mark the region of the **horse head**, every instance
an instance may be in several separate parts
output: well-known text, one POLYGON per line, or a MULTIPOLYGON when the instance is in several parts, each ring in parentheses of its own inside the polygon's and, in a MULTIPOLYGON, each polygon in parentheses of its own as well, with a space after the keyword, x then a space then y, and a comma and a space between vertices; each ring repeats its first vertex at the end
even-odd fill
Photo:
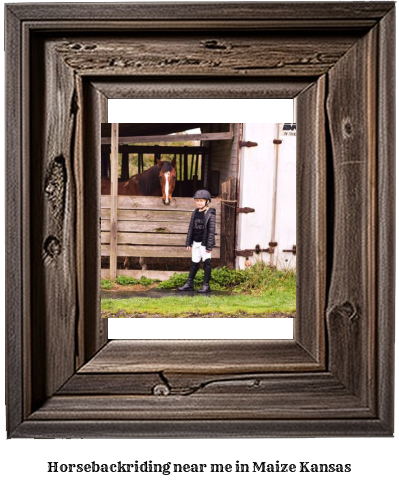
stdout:
POLYGON ((176 179, 177 174, 176 167, 176 159, 174 158, 171 162, 165 161, 157 160, 157 163, 160 169, 159 176, 163 203, 166 205, 170 205, 174 189, 175 189, 176 179))

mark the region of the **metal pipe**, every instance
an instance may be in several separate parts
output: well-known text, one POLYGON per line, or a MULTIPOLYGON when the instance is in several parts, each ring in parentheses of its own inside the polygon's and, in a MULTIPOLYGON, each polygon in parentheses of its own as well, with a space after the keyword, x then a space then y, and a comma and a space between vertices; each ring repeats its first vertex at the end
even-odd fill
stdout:
MULTIPOLYGON (((236 124, 235 130, 235 134, 237 142, 237 176, 236 191, 236 195, 237 207, 239 207, 241 202, 240 203, 241 180, 241 173, 242 157, 241 150, 239 150, 239 143, 243 138, 243 123, 238 123, 240 124, 236 124)), ((235 248, 237 248, 238 242, 238 237, 240 228, 239 227, 239 222, 240 214, 236 211, 236 221, 235 244, 235 248)), ((235 268, 238 269, 239 267, 238 263, 239 261, 239 257, 235 257, 235 268)))
MULTIPOLYGON (((277 207, 277 195, 278 177, 279 155, 279 147, 281 143, 280 134, 280 125, 278 122, 276 125, 275 139, 273 141, 274 145, 275 167, 274 173, 273 192, 272 215, 271 233, 271 237, 270 241, 275 242, 276 223, 277 207)), ((275 265, 274 258, 275 254, 270 252, 270 265, 275 265)))

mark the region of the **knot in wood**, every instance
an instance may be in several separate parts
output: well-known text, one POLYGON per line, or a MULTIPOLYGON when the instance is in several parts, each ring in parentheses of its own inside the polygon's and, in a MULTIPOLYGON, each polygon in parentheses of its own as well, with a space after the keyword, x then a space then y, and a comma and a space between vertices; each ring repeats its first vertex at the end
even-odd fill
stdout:
POLYGON ((352 321, 358 316, 357 310, 355 306, 350 302, 346 301, 338 307, 339 312, 343 315, 348 319, 352 321))
POLYGON ((165 384, 158 384, 154 386, 152 391, 153 393, 153 395, 162 396, 166 396, 170 394, 170 390, 168 386, 165 384))
POLYGON ((202 45, 207 49, 224 50, 228 49, 226 48, 228 47, 222 44, 218 42, 220 41, 212 39, 214 40, 207 40, 202 42, 202 45))
POLYGON ((84 50, 88 51, 92 51, 96 49, 97 49, 97 45, 95 44, 88 44, 84 46, 84 50))
POLYGON ((47 176, 45 182, 45 193, 52 206, 53 211, 57 213, 63 210, 63 204, 66 179, 65 157, 61 155, 55 158, 50 165, 48 169, 47 176))
POLYGON ((51 198, 56 189, 55 185, 52 181, 48 181, 46 186, 45 189, 45 191, 48 197, 51 198))
POLYGON ((355 305, 349 301, 342 302, 344 303, 333 305, 328 312, 329 319, 330 321, 340 317, 354 324, 358 321, 359 315, 359 311, 355 305))
POLYGON ((46 240, 44 244, 44 250, 46 255, 52 258, 53 258, 61 253, 61 245, 59 240, 54 236, 49 236, 46 240))
POLYGON ((353 126, 350 120, 349 119, 345 119, 343 122, 343 134, 344 138, 348 138, 352 136, 353 134, 353 126))

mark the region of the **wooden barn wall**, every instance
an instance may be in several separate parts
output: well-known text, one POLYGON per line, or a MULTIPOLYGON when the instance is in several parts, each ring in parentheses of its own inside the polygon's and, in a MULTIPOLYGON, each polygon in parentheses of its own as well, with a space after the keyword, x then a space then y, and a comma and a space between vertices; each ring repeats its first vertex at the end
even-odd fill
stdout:
MULTIPOLYGON (((219 184, 219 189, 218 194, 221 194, 221 184, 232 177, 237 177, 237 169, 239 124, 233 124, 234 139, 230 140, 220 140, 207 142, 207 144, 210 148, 210 165, 209 169, 219 171, 220 175, 219 184)), ((213 124, 208 127, 207 132, 229 132, 229 124, 213 124)), ((206 177, 207 187, 209 187, 209 175, 207 171, 206 177)))

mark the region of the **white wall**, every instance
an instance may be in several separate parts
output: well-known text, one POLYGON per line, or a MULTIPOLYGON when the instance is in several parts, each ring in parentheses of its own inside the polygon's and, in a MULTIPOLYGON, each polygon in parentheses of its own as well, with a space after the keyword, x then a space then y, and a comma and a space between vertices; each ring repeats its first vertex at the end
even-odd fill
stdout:
MULTIPOLYGON (((283 124, 267 123, 245 123, 243 129, 243 140, 258 143, 256 147, 242 147, 241 153, 239 207, 255 208, 255 213, 240 213, 238 220, 238 233, 237 246, 238 250, 253 249, 258 245, 263 249, 268 249, 270 242, 278 242, 274 254, 264 252, 250 256, 249 261, 253 263, 260 259, 279 268, 295 268, 296 258, 292 253, 282 252, 296 246, 296 137, 292 135, 284 135, 282 128, 283 124), (281 144, 274 144, 272 140, 277 139, 283 140, 281 144), (276 200, 274 196, 276 191, 276 200)), ((244 269, 246 258, 237 257, 237 267, 244 269)))

